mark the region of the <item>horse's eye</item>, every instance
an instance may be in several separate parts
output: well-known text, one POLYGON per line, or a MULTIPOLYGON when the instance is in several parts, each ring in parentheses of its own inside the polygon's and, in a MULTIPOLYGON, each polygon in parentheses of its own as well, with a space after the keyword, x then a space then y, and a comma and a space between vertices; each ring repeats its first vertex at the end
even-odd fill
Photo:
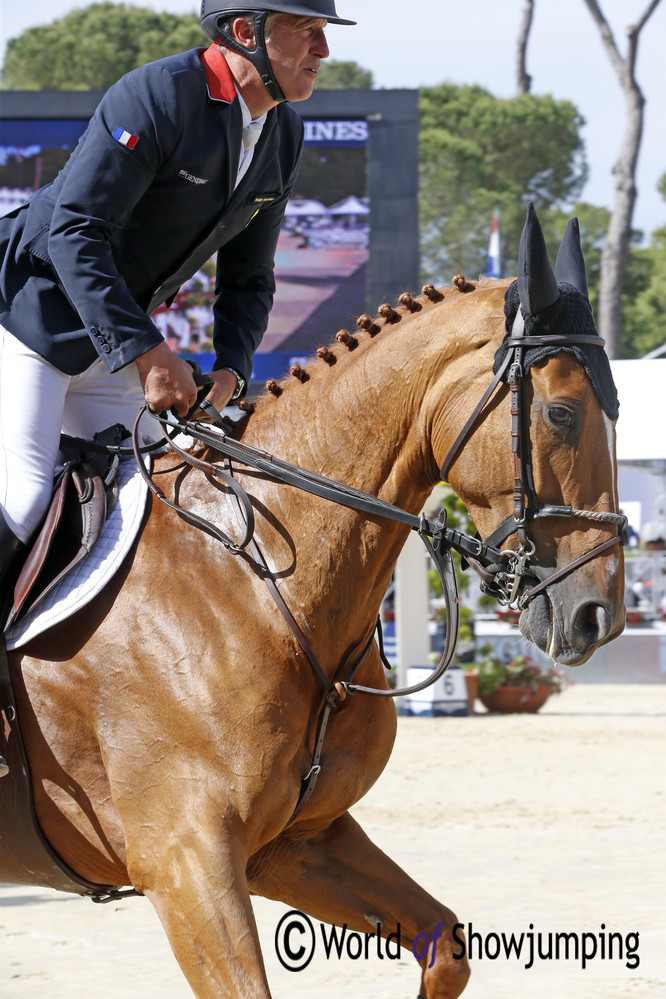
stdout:
POLYGON ((562 406, 552 406, 549 410, 549 417, 552 422, 558 426, 563 427, 570 427, 573 422, 573 413, 568 409, 562 406))

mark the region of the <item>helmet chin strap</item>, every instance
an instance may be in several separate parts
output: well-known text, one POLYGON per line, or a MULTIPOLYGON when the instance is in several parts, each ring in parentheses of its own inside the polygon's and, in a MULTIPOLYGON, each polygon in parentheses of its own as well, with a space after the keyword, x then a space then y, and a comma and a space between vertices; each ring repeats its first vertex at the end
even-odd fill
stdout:
POLYGON ((264 85, 270 96, 279 103, 285 102, 287 99, 276 79, 267 54, 265 36, 265 25, 270 11, 253 12, 254 21, 255 43, 254 49, 248 49, 243 46, 224 30, 218 28, 219 34, 224 39, 220 43, 238 53, 249 60, 257 70, 264 85))

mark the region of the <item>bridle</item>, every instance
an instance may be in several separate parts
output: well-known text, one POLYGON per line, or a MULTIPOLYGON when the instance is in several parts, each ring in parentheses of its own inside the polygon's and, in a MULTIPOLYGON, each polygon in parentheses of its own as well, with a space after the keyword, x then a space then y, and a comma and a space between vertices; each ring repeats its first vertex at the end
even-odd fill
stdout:
POLYGON ((485 545, 492 549, 500 546, 516 533, 518 542, 518 549, 506 549, 502 553, 510 564, 487 566, 472 557, 465 559, 481 576, 481 589, 502 604, 522 610, 537 596, 581 566, 626 540, 627 517, 612 512, 577 509, 569 505, 546 504, 540 501, 535 490, 531 456, 531 445, 524 398, 525 366, 525 351, 537 347, 551 347, 553 353, 568 346, 578 345, 604 347, 606 341, 598 335, 555 334, 525 337, 523 315, 519 308, 510 334, 504 343, 506 354, 492 381, 455 440, 440 469, 441 478, 447 482, 450 469, 467 439, 479 423, 486 406, 506 376, 511 395, 511 447, 514 465, 513 514, 504 520, 486 539, 485 545), (553 517, 587 519, 598 523, 617 525, 618 533, 565 566, 548 574, 537 562, 537 547, 530 535, 529 526, 535 520, 553 517), (528 578, 540 580, 534 585, 525 586, 528 578))
POLYGON ((627 522, 621 514, 576 509, 570 506, 541 503, 536 495, 531 463, 531 451, 524 399, 524 352, 529 347, 546 345, 556 348, 581 343, 604 347, 604 340, 600 336, 555 335, 525 338, 521 316, 506 344, 506 357, 453 444, 440 470, 443 480, 507 372, 511 396, 511 436, 514 465, 514 512, 485 540, 448 527, 444 508, 434 523, 348 485, 298 467, 230 436, 219 413, 204 399, 212 384, 210 377, 194 371, 200 390, 196 406, 208 413, 209 423, 152 414, 164 426, 165 439, 147 448, 139 446, 138 427, 147 406, 140 411, 132 433, 133 451, 139 468, 153 495, 177 512, 187 522, 218 539, 233 555, 248 551, 296 641, 325 690, 311 765, 302 782, 300 795, 290 823, 308 802, 321 769, 320 757, 331 711, 349 695, 362 694, 384 697, 411 695, 436 682, 447 670, 455 655, 459 624, 459 602, 451 551, 455 550, 480 576, 482 589, 504 604, 523 609, 540 593, 578 568, 622 541, 627 522), (447 625, 441 659, 429 677, 420 683, 397 689, 371 688, 353 682, 373 643, 375 629, 379 635, 379 650, 384 666, 391 668, 384 654, 379 620, 359 644, 357 653, 339 667, 332 680, 319 662, 303 632, 287 606, 254 535, 254 516, 251 501, 234 476, 233 463, 256 469, 267 476, 372 517, 386 518, 405 524, 418 533, 436 567, 442 583, 447 625), (241 540, 233 540, 213 524, 168 499, 152 479, 141 458, 142 453, 162 446, 166 443, 187 464, 224 483, 232 499, 242 531, 241 540), (583 518, 617 526, 618 534, 546 577, 535 562, 536 548, 528 529, 533 520, 549 517, 583 518), (182 432, 222 455, 222 463, 204 460, 181 448, 174 439, 182 432), (518 549, 501 549, 501 545, 514 533, 518 539, 518 549), (538 578, 536 585, 526 586, 527 578, 538 578))
MULTIPOLYGON (((254 517, 251 502, 233 474, 232 462, 254 468, 272 478, 365 514, 401 522, 416 531, 428 550, 442 581, 447 617, 446 641, 440 662, 431 678, 409 688, 382 690, 354 685, 350 676, 336 684, 346 693, 364 693, 393 697, 414 693, 435 682, 447 669, 455 654, 459 615, 457 587, 451 561, 452 549, 480 576, 481 590, 508 607, 523 610, 534 598, 578 568, 626 540, 627 518, 622 514, 540 502, 535 490, 528 420, 524 405, 525 351, 545 346, 554 354, 567 347, 580 345, 604 348, 605 340, 597 334, 525 335, 525 323, 519 307, 509 336, 504 342, 505 355, 492 380, 456 438, 440 468, 440 479, 447 481, 452 464, 477 426, 482 422, 486 407, 506 377, 511 395, 511 447, 514 465, 513 512, 485 540, 448 527, 444 508, 434 523, 360 490, 289 463, 230 436, 219 413, 204 399, 213 382, 191 362, 199 389, 198 401, 185 419, 152 414, 165 429, 166 438, 148 448, 138 446, 138 424, 147 407, 140 411, 133 432, 133 451, 140 470, 153 494, 194 526, 217 538, 235 555, 247 548, 252 554, 280 610, 329 695, 336 687, 316 660, 303 633, 286 606, 254 537, 254 517), (168 500, 152 480, 141 459, 141 453, 167 444, 185 463, 225 482, 234 500, 244 537, 235 542, 217 527, 168 500), (545 518, 578 518, 618 527, 618 533, 562 567, 549 573, 538 563, 537 547, 529 532, 530 523, 545 518), (174 438, 182 432, 223 454, 226 467, 200 459, 176 445, 174 438), (210 423, 193 422, 189 416, 198 409, 208 412, 210 423), (500 548, 515 533, 518 548, 500 548), (538 581, 527 586, 529 578, 538 581)), ((351 672, 355 675, 372 642, 372 632, 351 672)))

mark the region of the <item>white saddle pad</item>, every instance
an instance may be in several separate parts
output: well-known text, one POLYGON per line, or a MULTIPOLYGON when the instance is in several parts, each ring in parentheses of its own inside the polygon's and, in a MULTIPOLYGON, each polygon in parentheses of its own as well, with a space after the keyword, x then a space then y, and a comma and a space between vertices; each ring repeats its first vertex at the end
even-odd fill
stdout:
POLYGON ((141 524, 145 508, 148 489, 132 457, 120 461, 118 473, 119 498, 115 507, 107 519, 101 536, 91 553, 68 574, 37 607, 9 629, 6 636, 7 649, 19 648, 49 628, 71 616, 97 596, 119 568, 135 540, 141 524))

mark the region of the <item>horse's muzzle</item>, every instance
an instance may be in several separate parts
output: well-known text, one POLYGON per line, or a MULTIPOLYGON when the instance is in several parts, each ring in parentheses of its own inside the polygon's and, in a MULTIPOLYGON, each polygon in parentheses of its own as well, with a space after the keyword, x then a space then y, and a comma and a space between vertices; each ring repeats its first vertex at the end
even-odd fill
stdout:
POLYGON ((619 635, 624 627, 625 617, 623 601, 618 604, 604 595, 582 595, 572 600, 567 598, 572 596, 571 591, 574 587, 567 587, 564 582, 538 595, 523 612, 520 619, 520 629, 525 638, 531 641, 556 663, 573 667, 582 665, 589 661, 596 650, 619 635))

